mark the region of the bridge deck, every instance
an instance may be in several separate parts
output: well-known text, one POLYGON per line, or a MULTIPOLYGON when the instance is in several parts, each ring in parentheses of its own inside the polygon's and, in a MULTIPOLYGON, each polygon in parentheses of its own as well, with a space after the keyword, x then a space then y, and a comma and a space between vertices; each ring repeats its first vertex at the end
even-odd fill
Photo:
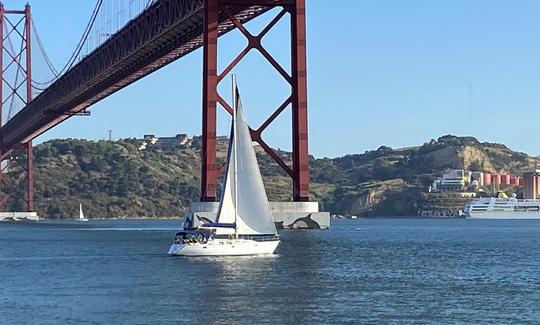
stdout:
MULTIPOLYGON (((67 118, 139 79, 197 49, 203 45, 203 0, 158 0, 99 47, 53 83, 10 120, 0 130, 2 159, 13 149, 34 138, 67 118)), ((229 10, 236 15, 240 21, 245 22, 269 10, 270 6, 247 6, 248 1, 238 0, 228 0, 233 4, 229 10)), ((225 16, 221 16, 218 30, 221 35, 233 29, 233 25, 225 16)), ((266 0, 270 5, 272 0, 266 0)), ((258 3, 264 4, 265 0, 258 3)))

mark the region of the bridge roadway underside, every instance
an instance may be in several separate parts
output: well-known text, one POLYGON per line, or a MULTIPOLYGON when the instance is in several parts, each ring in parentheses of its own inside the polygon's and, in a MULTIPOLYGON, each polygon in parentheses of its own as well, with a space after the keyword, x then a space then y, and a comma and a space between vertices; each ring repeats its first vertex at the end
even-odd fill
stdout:
MULTIPOLYGON (((78 63, 41 93, 0 129, 0 146, 1 158, 6 158, 12 150, 37 136, 78 112, 141 78, 197 49, 203 45, 203 18, 204 0, 157 0, 151 6, 78 63)), ((239 21, 246 22, 271 9, 275 1, 269 0, 222 0, 239 21)), ((220 14, 218 31, 221 36, 235 27, 224 15, 220 14)))

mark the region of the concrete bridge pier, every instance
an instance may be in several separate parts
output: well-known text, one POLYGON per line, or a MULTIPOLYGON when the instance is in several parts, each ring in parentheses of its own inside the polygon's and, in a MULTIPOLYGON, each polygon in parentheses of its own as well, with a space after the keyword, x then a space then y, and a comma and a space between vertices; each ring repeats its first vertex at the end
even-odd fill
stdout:
MULTIPOLYGON (((320 212, 318 202, 270 202, 270 207, 275 223, 277 229, 328 229, 330 226, 330 214, 327 212, 320 212)), ((219 202, 193 202, 186 217, 189 224, 196 227, 201 224, 215 221, 219 205, 219 202)))

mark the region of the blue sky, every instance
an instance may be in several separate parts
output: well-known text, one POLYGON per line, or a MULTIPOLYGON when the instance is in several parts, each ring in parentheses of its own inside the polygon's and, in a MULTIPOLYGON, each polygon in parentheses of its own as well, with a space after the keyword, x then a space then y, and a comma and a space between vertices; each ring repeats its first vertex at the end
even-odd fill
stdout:
MULTIPOLYGON (((442 0, 436 1, 406 0, 357 0, 339 1, 308 0, 308 56, 310 152, 318 157, 327 156, 333 157, 377 148, 382 145, 397 147, 417 145, 447 133, 469 135, 469 84, 472 84, 472 135, 483 141, 502 142, 514 149, 540 156, 537 129, 540 119, 540 2, 531 0, 442 0)), ((168 136, 177 133, 201 134, 201 94, 202 56, 199 50, 92 106, 92 117, 75 117, 44 134, 38 140, 69 137, 98 139, 105 138, 111 128, 114 137, 139 137, 146 133, 168 136)), ((65 62, 79 38, 94 5, 95 0, 33 0, 32 5, 33 15, 43 41, 53 61, 59 66, 65 62)), ((261 56, 253 51, 236 70, 247 116, 251 124, 258 125, 287 95, 287 85, 261 56)), ((264 42, 271 53, 287 68, 289 54, 287 20, 283 20, 264 42)), ((264 134, 271 146, 290 150, 290 115, 285 115, 264 134)), ((237 31, 220 40, 221 66, 241 50, 245 42, 237 31)), ((227 115, 219 113, 219 132, 227 133, 229 120, 227 115)), ((255 31, 271 17, 265 16, 249 25, 255 31)), ((22 7, 25 1, 5 1, 6 8, 22 7)), ((224 96, 228 95, 229 87, 225 82, 221 89, 224 96)))

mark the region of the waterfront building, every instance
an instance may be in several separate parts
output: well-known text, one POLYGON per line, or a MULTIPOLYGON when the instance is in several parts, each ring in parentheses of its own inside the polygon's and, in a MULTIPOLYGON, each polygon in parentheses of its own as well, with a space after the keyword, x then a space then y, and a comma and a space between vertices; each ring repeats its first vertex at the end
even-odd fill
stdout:
POLYGON ((470 184, 470 174, 462 170, 453 170, 449 172, 442 175, 444 176, 440 180, 440 191, 459 191, 463 189, 466 185, 470 184))
POLYGON ((430 192, 433 191, 438 191, 440 190, 440 186, 441 180, 439 179, 437 179, 433 181, 430 192))
POLYGON ((513 186, 518 186, 519 184, 518 185, 518 181, 517 177, 513 176, 510 176, 510 185, 513 186))
POLYGON ((497 184, 497 185, 501 184, 501 175, 497 174, 492 174, 491 177, 491 183, 493 184, 497 184))
POLYGON ((473 181, 477 181, 479 187, 480 185, 480 187, 484 186, 484 173, 480 172, 472 172, 471 175, 471 180, 473 181))
POLYGON ((540 199, 540 170, 536 169, 538 170, 528 171, 524 172, 523 177, 523 188, 524 186, 523 195, 524 199, 540 199))
POLYGON ((488 186, 491 185, 492 181, 490 180, 492 180, 491 176, 493 176, 489 173, 484 173, 484 186, 488 186))
POLYGON ((216 136, 216 143, 218 147, 228 147, 229 143, 229 137, 227 136, 216 136))
POLYGON ((190 146, 192 141, 187 134, 178 134, 173 137, 157 137, 153 134, 145 134, 142 139, 143 143, 138 150, 143 150, 147 148, 147 146, 152 145, 156 145, 163 149, 167 149, 170 150, 175 148, 179 146, 190 146))
POLYGON ((443 176, 434 180, 431 186, 431 191, 458 192, 468 190, 478 190, 485 187, 494 186, 493 190, 499 190, 500 185, 515 186, 522 186, 523 182, 521 177, 508 175, 509 174, 493 174, 480 172, 476 171, 474 172, 462 170, 452 170, 443 174, 443 176))

